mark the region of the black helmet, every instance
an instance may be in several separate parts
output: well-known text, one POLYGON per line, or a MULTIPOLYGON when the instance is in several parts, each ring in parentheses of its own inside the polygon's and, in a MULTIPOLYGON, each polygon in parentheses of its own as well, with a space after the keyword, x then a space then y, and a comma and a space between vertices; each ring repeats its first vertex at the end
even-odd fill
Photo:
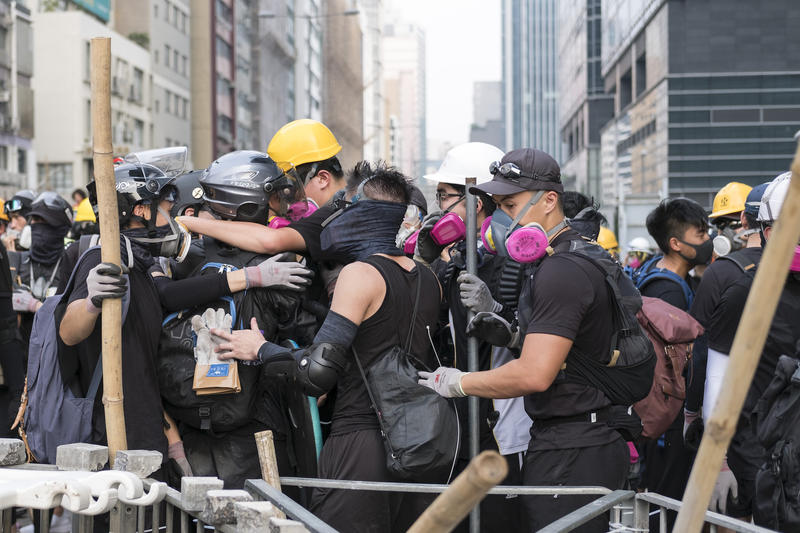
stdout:
POLYGON ((183 215, 186 209, 190 207, 195 207, 195 216, 198 210, 204 203, 203 196, 204 192, 199 180, 205 170, 194 170, 175 177, 173 184, 177 191, 177 198, 170 214, 174 217, 183 215))
POLYGON ((37 195, 34 191, 27 189, 18 192, 7 201, 4 206, 5 215, 19 215, 25 217, 27 217, 32 207, 32 205, 37 195))
MULTIPOLYGON (((169 194, 175 195, 175 189, 172 185, 173 178, 168 176, 161 170, 153 165, 142 164, 121 163, 114 168, 120 226, 125 226, 132 218, 134 205, 156 203, 169 194)), ((90 201, 93 206, 97 206, 96 184, 93 180, 87 186, 90 201)), ((154 228, 157 214, 155 209, 151 209, 151 220, 145 221, 145 225, 150 229, 154 228)))
POLYGON ((269 216, 269 200, 271 195, 278 195, 281 203, 279 215, 284 216, 288 210, 288 206, 298 199, 298 195, 302 195, 303 189, 296 179, 283 173, 272 159, 262 152, 242 150, 229 153, 212 162, 200 178, 200 182, 205 192, 204 200, 212 210, 224 218, 266 224, 269 216))
POLYGON ((74 217, 71 205, 63 198, 55 192, 48 191, 41 193, 33 202, 28 217, 36 216, 41 218, 49 225, 55 227, 71 227, 74 217))

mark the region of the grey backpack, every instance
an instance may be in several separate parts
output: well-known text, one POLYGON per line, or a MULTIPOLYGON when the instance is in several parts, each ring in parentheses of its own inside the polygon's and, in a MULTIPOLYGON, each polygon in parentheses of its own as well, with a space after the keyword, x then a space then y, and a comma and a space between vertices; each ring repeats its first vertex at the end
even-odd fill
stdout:
MULTIPOLYGON (((64 444, 89 442, 92 429, 92 416, 95 399, 102 378, 101 355, 94 370, 90 386, 85 397, 76 397, 63 380, 59 360, 59 349, 58 330, 54 314, 57 307, 62 301, 67 301, 75 283, 75 275, 89 250, 85 250, 80 256, 63 293, 47 298, 35 315, 29 346, 27 373, 27 405, 24 418, 24 432, 34 460, 40 463, 55 463, 57 446, 64 444)), ((123 299, 122 323, 126 318, 130 296, 130 285, 123 299)))

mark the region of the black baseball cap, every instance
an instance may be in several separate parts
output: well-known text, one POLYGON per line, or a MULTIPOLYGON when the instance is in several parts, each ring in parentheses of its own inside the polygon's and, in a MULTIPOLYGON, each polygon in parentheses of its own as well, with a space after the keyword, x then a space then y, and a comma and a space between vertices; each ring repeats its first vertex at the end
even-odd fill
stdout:
POLYGON ((558 163, 548 154, 538 149, 527 148, 513 150, 505 154, 500 162, 493 163, 490 168, 494 178, 490 181, 469 189, 473 195, 478 191, 493 195, 510 195, 525 191, 550 190, 561 193, 564 191, 558 163))

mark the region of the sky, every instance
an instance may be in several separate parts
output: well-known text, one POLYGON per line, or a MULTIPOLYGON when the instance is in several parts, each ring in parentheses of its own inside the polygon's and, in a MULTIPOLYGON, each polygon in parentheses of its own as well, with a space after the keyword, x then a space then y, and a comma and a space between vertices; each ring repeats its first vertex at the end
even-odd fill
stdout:
POLYGON ((421 26, 426 32, 427 135, 429 140, 433 139, 457 144, 468 141, 470 124, 473 116, 472 104, 473 81, 500 81, 502 70, 501 29, 501 0, 394 0, 388 4, 391 12, 398 13, 403 19, 421 26))

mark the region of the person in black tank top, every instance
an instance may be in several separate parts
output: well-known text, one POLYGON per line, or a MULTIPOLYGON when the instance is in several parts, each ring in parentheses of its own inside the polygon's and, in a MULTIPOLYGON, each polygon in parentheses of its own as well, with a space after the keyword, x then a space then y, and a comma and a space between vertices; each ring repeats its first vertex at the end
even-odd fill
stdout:
MULTIPOLYGON (((432 368, 438 365, 428 337, 429 327, 434 327, 438 319, 441 291, 437 278, 430 269, 403 256, 394 241, 409 202, 408 180, 394 169, 362 162, 356 165, 348 180, 347 194, 350 204, 329 220, 321 236, 322 253, 330 260, 345 264, 336 283, 330 312, 310 347, 292 352, 265 340, 256 327, 229 333, 211 330, 228 341, 219 346, 220 357, 261 361, 267 374, 284 375, 311 395, 319 396, 338 386, 332 432, 324 445, 319 461, 320 478, 378 481, 398 481, 387 471, 385 450, 378 423, 354 359, 353 348, 365 368, 395 346, 402 345, 409 331, 415 303, 418 308, 409 350, 432 368), (415 302, 418 279, 421 285, 419 302, 415 302)), ((406 531, 433 499, 433 495, 406 494, 320 489, 313 491, 310 510, 333 527, 342 531, 371 532, 406 531)), ((446 478, 426 481, 445 482, 446 478)))

